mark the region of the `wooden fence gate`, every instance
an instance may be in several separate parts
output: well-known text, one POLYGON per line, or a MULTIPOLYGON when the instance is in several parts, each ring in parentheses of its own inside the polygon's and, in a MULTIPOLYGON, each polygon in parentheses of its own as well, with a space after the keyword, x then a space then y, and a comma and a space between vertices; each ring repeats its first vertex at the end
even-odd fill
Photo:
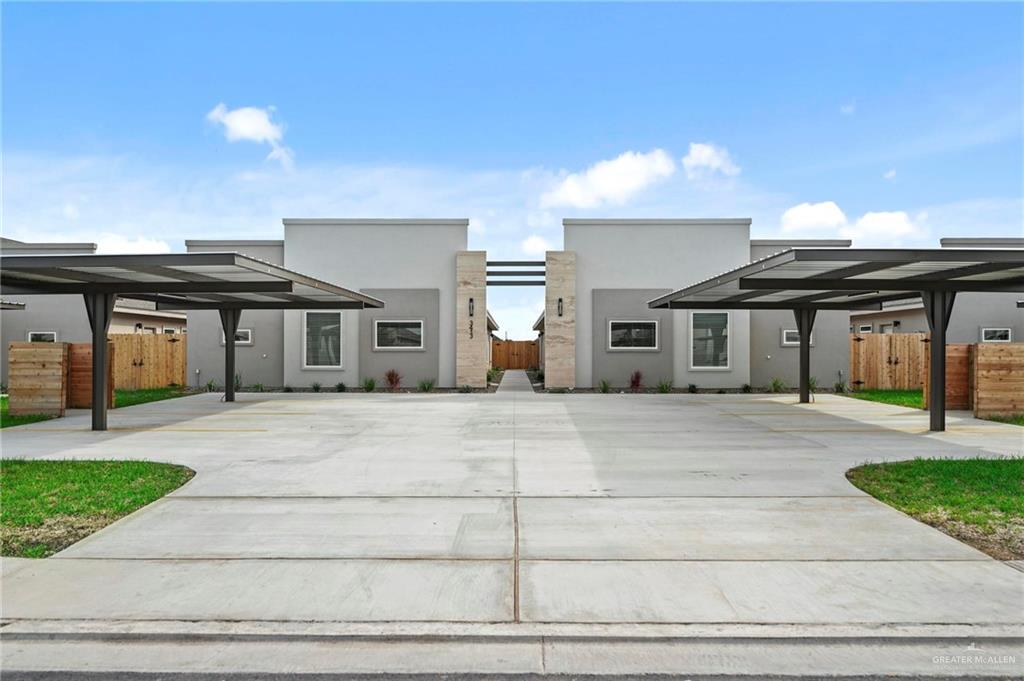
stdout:
POLYGON ((921 389, 924 381, 924 362, 928 347, 926 341, 927 333, 902 333, 898 334, 850 334, 850 386, 854 389, 921 389))
POLYGON ((164 387, 173 384, 186 386, 187 341, 185 336, 177 334, 111 334, 108 339, 114 344, 114 353, 112 358, 114 387, 118 389, 127 389, 132 390, 164 387))
POLYGON ((492 339, 491 366, 506 369, 525 369, 539 366, 539 345, 537 341, 513 341, 496 339, 492 339))

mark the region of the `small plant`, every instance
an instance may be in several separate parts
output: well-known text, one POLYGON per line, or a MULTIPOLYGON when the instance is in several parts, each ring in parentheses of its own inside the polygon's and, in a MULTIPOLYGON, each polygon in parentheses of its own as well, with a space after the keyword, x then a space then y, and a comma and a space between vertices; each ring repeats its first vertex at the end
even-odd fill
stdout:
POLYGON ((808 378, 808 382, 809 390, 812 394, 818 391, 818 386, 816 377, 812 376, 808 378))
POLYGON ((672 392, 673 382, 670 380, 662 380, 658 382, 656 388, 658 393, 666 394, 672 392))
POLYGON ((698 391, 698 387, 696 384, 690 383, 687 387, 687 392, 692 394, 696 394, 698 391))
POLYGON ((643 387, 643 375, 641 371, 637 370, 632 372, 629 379, 629 386, 631 391, 635 393, 639 392, 643 387))
POLYGON ((261 383, 256 383, 251 387, 252 391, 260 393, 264 392, 264 385, 261 383))
POLYGON ((234 389, 237 391, 241 391, 242 385, 242 379, 240 374, 236 373, 234 377, 234 389))
POLYGON ((418 388, 420 392, 428 393, 433 391, 436 382, 432 379, 423 379, 418 382, 418 388))
POLYGON ((497 381, 501 374, 503 370, 499 367, 492 367, 487 370, 487 382, 489 383, 497 381))
POLYGON ((214 380, 209 380, 205 385, 205 390, 208 392, 215 392, 216 390, 216 385, 214 380))
POLYGON ((311 389, 313 393, 318 393, 320 392, 322 387, 321 383, 317 382, 313 382, 311 385, 311 389))
POLYGON ((752 386, 748 383, 744 383, 740 390, 744 393, 751 393, 753 390, 752 386))
POLYGON ((787 391, 787 386, 783 380, 777 377, 771 379, 769 384, 768 391, 771 393, 781 393, 787 391))
POLYGON ((338 382, 335 386, 335 391, 339 393, 345 392, 347 391, 347 387, 345 383, 343 382, 338 382))
POLYGON ((472 386, 467 385, 463 385, 458 388, 458 392, 463 393, 471 393, 474 391, 472 387, 472 386))
POLYGON ((291 386, 285 385, 282 390, 285 393, 290 393, 294 392, 293 388, 291 386))
POLYGON ((611 387, 609 381, 602 379, 599 383, 599 393, 606 394, 610 393, 611 387))
POLYGON ((566 388, 551 388, 551 389, 547 391, 552 394, 566 394, 570 391, 566 388))
POLYGON ((385 374, 385 380, 390 391, 395 392, 399 390, 401 386, 402 377, 396 369, 389 369, 385 374))
POLYGON ((847 388, 846 384, 842 381, 837 381, 833 387, 835 394, 842 394, 847 392, 847 388))
POLYGON ((375 378, 370 377, 363 380, 362 385, 364 392, 370 393, 375 391, 377 383, 375 378))

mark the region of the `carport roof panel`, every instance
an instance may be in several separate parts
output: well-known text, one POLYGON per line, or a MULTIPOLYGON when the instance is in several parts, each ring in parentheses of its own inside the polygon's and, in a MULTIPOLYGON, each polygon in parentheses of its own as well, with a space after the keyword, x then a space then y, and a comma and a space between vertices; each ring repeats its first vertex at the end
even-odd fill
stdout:
POLYGON ((0 260, 0 279, 5 290, 28 294, 114 293, 121 297, 153 301, 159 309, 216 309, 230 307, 279 309, 384 307, 382 300, 257 259, 232 252, 125 255, 4 255, 0 260))
POLYGON ((883 302, 917 296, 924 290, 983 291, 1024 291, 1024 249, 790 249, 649 301, 650 308, 667 307, 678 308, 720 306, 724 309, 739 309, 811 307, 821 309, 856 309, 879 306, 883 302))

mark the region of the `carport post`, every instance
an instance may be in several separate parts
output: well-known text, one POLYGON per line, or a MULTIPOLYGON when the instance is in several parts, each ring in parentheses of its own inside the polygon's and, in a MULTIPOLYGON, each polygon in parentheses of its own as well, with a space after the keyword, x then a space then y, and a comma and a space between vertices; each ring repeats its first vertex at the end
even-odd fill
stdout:
POLYGON ((795 308, 794 312, 799 338, 799 403, 810 403, 810 338, 816 314, 816 310, 808 308, 795 308))
POLYGON ((92 402, 91 407, 92 431, 107 431, 107 398, 109 390, 108 379, 108 350, 107 337, 117 294, 107 293, 85 293, 84 298, 92 335, 92 402))
POLYGON ((930 425, 930 431, 945 431, 946 363, 946 334, 955 297, 955 291, 938 290, 921 292, 924 308, 931 333, 930 343, 929 392, 928 400, 930 425))
POLYGON ((235 351, 236 347, 235 338, 238 327, 241 312, 240 308, 219 309, 225 340, 225 402, 235 402, 235 351))

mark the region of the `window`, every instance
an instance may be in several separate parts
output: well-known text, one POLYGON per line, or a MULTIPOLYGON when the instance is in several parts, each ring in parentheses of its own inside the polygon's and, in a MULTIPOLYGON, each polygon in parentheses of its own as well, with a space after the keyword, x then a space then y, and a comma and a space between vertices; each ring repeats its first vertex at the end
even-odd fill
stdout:
POLYGON ((342 365, 341 350, 341 333, 342 317, 341 312, 309 312, 304 312, 303 325, 304 342, 303 347, 303 368, 315 368, 340 369, 342 365))
POLYGON ((858 333, 872 333, 873 329, 872 324, 862 324, 858 326, 858 333))
MULTIPOLYGON (((781 346, 786 347, 795 346, 799 346, 800 339, 799 336, 799 331, 796 329, 783 329, 781 333, 781 346)), ((812 331, 810 338, 810 345, 814 345, 814 337, 812 331)))
POLYGON ((894 324, 890 323, 885 324, 880 324, 879 328, 879 332, 883 334, 890 334, 894 333, 894 324))
POLYGON ((178 332, 175 329, 171 327, 164 327, 164 334, 172 335, 178 332))
POLYGON ((420 350, 424 348, 423 341, 423 321, 417 320, 375 320, 374 348, 378 350, 420 350))
POLYGON ((157 331, 156 327, 146 326, 143 327, 143 332, 146 333, 155 334, 158 332, 157 331))
POLYGON ((57 341, 57 331, 29 331, 27 334, 27 341, 32 342, 50 342, 52 343, 57 341))
POLYGON ((990 342, 1007 343, 1011 342, 1012 336, 1011 328, 982 328, 981 338, 982 342, 990 342))
POLYGON ((729 337, 730 314, 726 312, 699 312, 693 311, 690 318, 690 369, 721 370, 726 370, 730 368, 729 348, 729 337))
MULTIPOLYGON (((235 333, 235 345, 253 345, 253 334, 252 329, 247 328, 245 329, 237 329, 235 333)), ((225 337, 223 329, 221 331, 221 345, 225 345, 225 337)))
POLYGON ((657 320, 617 321, 609 321, 608 342, 608 350, 658 350, 658 324, 657 320))

